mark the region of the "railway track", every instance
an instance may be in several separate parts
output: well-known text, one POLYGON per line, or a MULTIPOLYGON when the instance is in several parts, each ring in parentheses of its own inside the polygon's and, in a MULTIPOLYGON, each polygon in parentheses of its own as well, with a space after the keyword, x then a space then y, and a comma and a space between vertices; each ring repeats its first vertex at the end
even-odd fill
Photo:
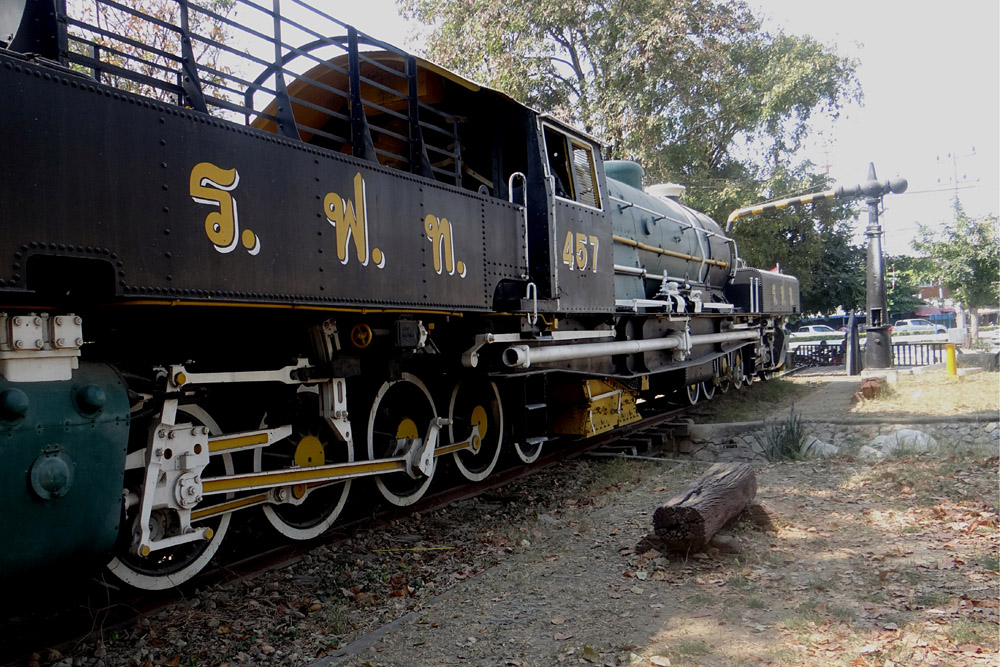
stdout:
POLYGON ((0 643, 5 648, 0 655, 0 666, 22 665, 31 653, 52 648, 65 652, 96 633, 106 636, 192 597, 199 590, 246 578, 291 565, 316 548, 324 546, 335 548, 353 535, 371 526, 392 522, 417 513, 427 513, 473 497, 597 449, 632 439, 662 440, 671 423, 682 417, 691 408, 665 404, 662 409, 639 421, 611 432, 573 443, 560 444, 551 448, 530 465, 512 465, 491 475, 483 481, 444 488, 407 507, 385 506, 375 513, 364 514, 360 503, 354 503, 354 513, 345 512, 345 519, 319 538, 303 542, 284 542, 263 550, 253 547, 263 539, 273 541, 262 521, 248 521, 218 556, 226 565, 208 568, 190 581, 175 588, 157 592, 129 590, 100 573, 74 577, 72 572, 60 572, 47 579, 21 582, 7 595, 0 608, 0 643))

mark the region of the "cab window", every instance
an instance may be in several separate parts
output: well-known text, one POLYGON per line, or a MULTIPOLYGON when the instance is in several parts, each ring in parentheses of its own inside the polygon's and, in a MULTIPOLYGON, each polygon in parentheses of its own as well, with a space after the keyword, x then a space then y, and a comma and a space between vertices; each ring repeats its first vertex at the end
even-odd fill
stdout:
POLYGON ((595 208, 601 208, 593 146, 570 136, 547 124, 544 128, 545 145, 549 174, 554 178, 556 196, 595 208))

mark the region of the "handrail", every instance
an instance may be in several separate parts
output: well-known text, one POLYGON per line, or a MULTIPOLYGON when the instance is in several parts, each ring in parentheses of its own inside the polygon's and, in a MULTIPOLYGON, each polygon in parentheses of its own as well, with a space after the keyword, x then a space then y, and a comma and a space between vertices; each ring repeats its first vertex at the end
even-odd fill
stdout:
POLYGON ((646 251, 687 260, 701 262, 720 267, 725 269, 730 267, 730 263, 718 260, 703 258, 652 246, 624 237, 615 234, 612 239, 616 242, 646 251))
POLYGON ((521 277, 523 279, 529 278, 530 274, 529 240, 528 233, 528 210, 527 187, 527 179, 524 173, 520 172, 513 172, 508 179, 508 202, 514 203, 513 195, 515 178, 522 181, 523 207, 524 229, 524 245, 525 267, 521 277))

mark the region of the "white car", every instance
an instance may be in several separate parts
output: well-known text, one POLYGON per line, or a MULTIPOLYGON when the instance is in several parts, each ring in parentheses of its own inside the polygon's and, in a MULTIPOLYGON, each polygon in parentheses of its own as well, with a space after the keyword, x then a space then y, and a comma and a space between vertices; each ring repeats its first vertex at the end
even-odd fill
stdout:
POLYGON ((921 332, 937 334, 938 333, 946 333, 946 327, 937 325, 926 319, 907 319, 900 320, 893 324, 889 331, 894 333, 907 332, 921 332))
POLYGON ((797 338, 811 336, 826 336, 832 338, 843 338, 846 332, 838 331, 826 325, 807 325, 799 328, 790 334, 792 338, 797 338))

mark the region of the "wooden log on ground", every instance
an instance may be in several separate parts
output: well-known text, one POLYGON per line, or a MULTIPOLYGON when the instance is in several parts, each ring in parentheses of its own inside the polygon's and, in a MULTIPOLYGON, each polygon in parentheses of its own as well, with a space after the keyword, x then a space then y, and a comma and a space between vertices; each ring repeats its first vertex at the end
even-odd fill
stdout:
POLYGON ((695 481, 655 510, 653 517, 654 531, 668 550, 691 552, 700 551, 728 521, 742 512, 755 497, 757 486, 753 467, 746 463, 735 464, 717 463, 695 481))

